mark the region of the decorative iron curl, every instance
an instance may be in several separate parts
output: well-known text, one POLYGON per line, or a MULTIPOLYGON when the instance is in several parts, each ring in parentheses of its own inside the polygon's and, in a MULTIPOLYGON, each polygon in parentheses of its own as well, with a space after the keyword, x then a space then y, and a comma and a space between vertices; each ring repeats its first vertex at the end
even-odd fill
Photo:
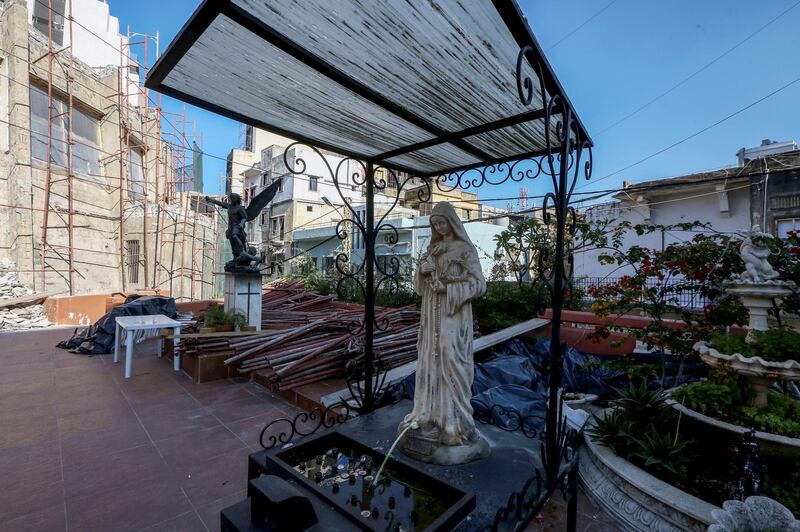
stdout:
POLYGON ((508 181, 519 182, 534 179, 545 172, 540 158, 524 158, 513 161, 503 162, 479 168, 471 168, 464 170, 440 175, 436 177, 437 188, 443 192, 450 192, 456 189, 478 188, 484 185, 500 185, 508 181))
MULTIPOLYGON (((359 413, 363 413, 367 411, 367 407, 365 405, 364 388, 362 381, 364 381, 364 368, 356 366, 346 380, 346 383, 351 397, 350 400, 356 405, 352 407, 359 413)), ((373 396, 373 410, 379 404, 378 400, 386 390, 386 384, 387 372, 384 371, 383 364, 379 361, 373 361, 373 368, 374 372, 371 380, 373 396)))
POLYGON ((539 83, 540 93, 543 99, 546 97, 543 78, 541 74, 542 70, 540 61, 536 58, 536 68, 531 61, 534 51, 533 46, 527 45, 520 49, 517 59, 516 70, 516 76, 518 95, 522 104, 526 106, 530 104, 533 98, 533 83, 529 75, 523 75, 523 65, 526 58, 528 59, 528 63, 533 69, 538 79, 539 83))
POLYGON ((262 448, 269 450, 280 444, 284 445, 291 442, 298 436, 302 437, 307 436, 322 428, 330 428, 338 423, 342 423, 350 418, 350 408, 345 401, 341 401, 327 408, 317 407, 310 411, 297 414, 293 419, 283 418, 271 421, 262 430, 259 437, 259 442, 262 448), (265 436, 270 428, 283 424, 287 430, 276 435, 270 434, 265 444, 265 436), (304 426, 311 421, 311 427, 304 426))
POLYGON ((512 408, 508 408, 498 404, 494 404, 488 409, 475 409, 473 416, 476 420, 482 423, 495 426, 505 431, 512 432, 520 431, 524 435, 529 438, 543 440, 544 434, 540 428, 546 418, 538 415, 524 415, 518 411, 512 408), (497 419, 502 420, 502 423, 497 423, 497 419))
POLYGON ((492 523, 483 528, 482 531, 516 530, 515 526, 501 528, 502 525, 511 523, 516 524, 529 522, 539 511, 550 497, 552 491, 547 489, 540 472, 535 470, 534 475, 526 481, 521 490, 509 495, 506 505, 497 510, 492 523))
MULTIPOLYGON (((558 473, 552 482, 547 482, 540 469, 535 468, 531 477, 525 482, 520 490, 515 492, 510 495, 506 504, 497 511, 491 524, 485 526, 482 530, 494 532, 501 530, 517 530, 522 529, 539 513, 555 491, 568 486, 570 494, 574 494, 574 485, 569 485, 568 482, 574 482, 578 459, 576 450, 577 432, 566 426, 566 420, 563 417, 558 427, 558 441, 560 446, 558 455, 559 461, 558 473)), ((544 470, 547 468, 545 451, 543 447, 539 453, 545 461, 544 470)))

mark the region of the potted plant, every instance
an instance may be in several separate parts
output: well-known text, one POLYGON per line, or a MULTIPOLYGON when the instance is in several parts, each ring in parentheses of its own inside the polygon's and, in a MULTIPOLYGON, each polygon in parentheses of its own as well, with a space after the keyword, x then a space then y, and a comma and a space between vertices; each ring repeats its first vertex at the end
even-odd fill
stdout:
POLYGON ((212 327, 218 332, 232 331, 248 325, 247 318, 241 311, 234 309, 226 312, 221 305, 215 304, 211 304, 206 312, 204 320, 205 327, 212 327))

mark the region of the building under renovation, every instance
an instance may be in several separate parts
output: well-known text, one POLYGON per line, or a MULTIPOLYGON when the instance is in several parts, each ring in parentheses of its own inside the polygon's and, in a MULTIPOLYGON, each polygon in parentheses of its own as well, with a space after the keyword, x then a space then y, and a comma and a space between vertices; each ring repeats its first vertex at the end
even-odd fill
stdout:
POLYGON ((201 174, 195 179, 198 149, 191 123, 182 115, 164 112, 158 96, 150 93, 140 84, 149 62, 157 55, 158 37, 119 31, 119 21, 109 13, 109 5, 98 0, 49 1, 0 0, 0 228, 0 261, 15 268, 22 282, 37 292, 52 292, 73 294, 157 289, 185 300, 211 297, 216 227, 213 214, 199 205, 202 191, 201 174))

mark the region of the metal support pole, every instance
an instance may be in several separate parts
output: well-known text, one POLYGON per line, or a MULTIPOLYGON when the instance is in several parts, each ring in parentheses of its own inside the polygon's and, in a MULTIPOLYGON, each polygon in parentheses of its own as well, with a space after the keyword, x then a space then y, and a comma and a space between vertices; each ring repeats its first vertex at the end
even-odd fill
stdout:
POLYGON ((365 181, 366 187, 366 207, 365 262, 365 307, 364 324, 365 328, 364 381, 363 408, 365 412, 371 412, 374 407, 373 375, 374 371, 373 362, 374 358, 373 349, 375 302, 374 274, 375 258, 375 241, 376 237, 374 227, 374 163, 367 160, 365 181))
POLYGON ((577 528, 577 508, 578 470, 577 457, 575 458, 576 462, 568 474, 567 481, 567 532, 575 532, 577 528))
MULTIPOLYGON (((566 221, 568 210, 568 180, 570 145, 570 133, 568 129, 564 134, 565 139, 560 148, 558 165, 559 173, 555 202, 556 228, 555 261, 553 266, 552 317, 550 348, 549 403, 546 416, 546 474, 548 483, 552 484, 558 476, 560 461, 559 436, 558 432, 560 407, 558 403, 562 369, 564 346, 562 345, 560 332, 563 301, 563 293, 566 221)), ((567 105, 564 114, 564 124, 569 125, 572 117, 572 109, 567 105)))

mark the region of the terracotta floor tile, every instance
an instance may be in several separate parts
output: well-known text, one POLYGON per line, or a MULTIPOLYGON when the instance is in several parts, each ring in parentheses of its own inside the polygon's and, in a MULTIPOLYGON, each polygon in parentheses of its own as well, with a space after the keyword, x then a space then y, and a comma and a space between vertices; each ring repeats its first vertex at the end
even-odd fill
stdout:
POLYGON ((197 507, 205 505, 219 499, 239 492, 247 487, 247 458, 250 453, 250 449, 241 449, 236 451, 215 457, 202 462, 194 462, 184 467, 181 471, 177 472, 180 484, 193 504, 197 507))
MULTIPOLYGON (((226 424, 227 427, 238 437, 251 447, 260 446, 259 441, 261 432, 267 425, 276 420, 281 419, 281 413, 272 407, 269 412, 255 417, 226 424)), ((290 423, 280 422, 274 424, 265 434, 265 442, 268 441, 269 436, 273 435, 276 437, 282 432, 289 434, 291 431, 290 423)))
POLYGON ((143 529, 141 532, 196 532, 205 531, 206 528, 196 511, 193 510, 176 517, 151 526, 143 529))
POLYGON ((220 419, 224 423, 228 423, 265 414, 273 410, 270 403, 261 398, 248 394, 248 396, 243 398, 207 407, 209 411, 220 419))
POLYGON ((220 426, 220 422, 204 408, 196 408, 191 410, 181 409, 154 411, 147 414, 139 414, 142 423, 152 439, 158 441, 214 427, 220 426))
POLYGON ((5 449, 28 446, 44 442, 58 440, 58 431, 56 422, 55 405, 41 405, 27 409, 8 411, 0 411, 0 452, 5 449))
POLYGON ((146 433, 137 420, 128 424, 107 429, 78 433, 68 437, 61 437, 62 453, 64 464, 70 464, 88 457, 97 457, 117 451, 131 448, 150 443, 146 433))
POLYGON ((221 426, 202 430, 156 442, 156 445, 170 466, 177 471, 181 471, 187 466, 194 463, 202 462, 210 458, 242 449, 246 446, 225 427, 221 426))
POLYGON ((219 532, 220 528, 220 511, 246 498, 246 489, 230 495, 196 509, 199 515, 210 532, 219 532))
POLYGON ((241 385, 232 385, 228 386, 210 389, 202 389, 188 390, 190 394, 200 402, 204 406, 213 407, 232 401, 247 399, 253 396, 241 385))
POLYGON ((13 519, 37 512, 44 508, 62 505, 64 500, 62 484, 60 476, 60 470, 54 470, 51 475, 42 475, 37 472, 29 474, 23 473, 14 473, 15 477, 10 488, 0 490, 0 523, 4 523, 13 519))
POLYGON ((117 486, 113 489, 94 491, 74 499, 66 499, 67 517, 70 530, 103 531, 119 531, 138 530, 173 518, 192 510, 191 505, 181 489, 170 474, 162 477, 143 479, 133 478, 129 483, 117 486))
POLYGON ((67 500, 79 498, 89 493, 104 491, 113 491, 133 481, 142 482, 151 479, 162 478, 169 475, 171 471, 152 444, 146 444, 126 450, 117 451, 99 456, 84 456, 80 459, 64 461, 64 489, 67 500))
POLYGON ((133 411, 127 403, 120 403, 101 408, 59 416, 59 427, 62 438, 68 438, 78 433, 91 432, 102 430, 111 429, 136 422, 137 420, 133 411))
POLYGON ((28 532, 59 531, 66 530, 66 524, 65 507, 63 502, 47 507, 40 507, 35 511, 26 515, 9 520, 2 523, 3 529, 16 532, 28 532))

